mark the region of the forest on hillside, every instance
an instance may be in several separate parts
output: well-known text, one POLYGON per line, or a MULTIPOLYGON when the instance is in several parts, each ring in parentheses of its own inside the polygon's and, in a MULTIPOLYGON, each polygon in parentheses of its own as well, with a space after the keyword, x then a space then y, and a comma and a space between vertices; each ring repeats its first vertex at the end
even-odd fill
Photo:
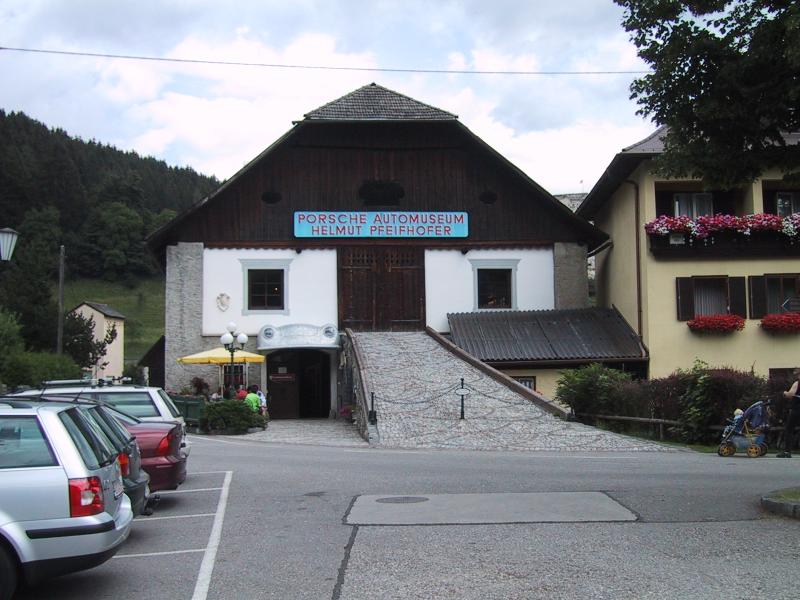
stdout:
POLYGON ((162 161, 117 149, 93 140, 87 141, 71 137, 64 130, 50 128, 24 114, 0 110, 0 226, 13 228, 21 233, 11 261, 0 261, 0 342, 20 334, 27 351, 53 351, 58 307, 52 291, 57 281, 59 246, 65 246, 67 278, 99 279, 132 284, 140 278, 160 275, 160 270, 145 248, 144 239, 153 231, 218 187, 220 182, 188 168, 171 167, 162 161))
POLYGON ((26 219, 45 220, 69 251, 70 276, 113 279, 152 274, 154 266, 145 252, 143 241, 146 236, 181 211, 204 197, 220 184, 216 179, 198 174, 193 169, 172 167, 162 161, 117 149, 93 140, 85 141, 71 137, 61 129, 51 129, 23 114, 0 110, 0 226, 23 230, 26 219))

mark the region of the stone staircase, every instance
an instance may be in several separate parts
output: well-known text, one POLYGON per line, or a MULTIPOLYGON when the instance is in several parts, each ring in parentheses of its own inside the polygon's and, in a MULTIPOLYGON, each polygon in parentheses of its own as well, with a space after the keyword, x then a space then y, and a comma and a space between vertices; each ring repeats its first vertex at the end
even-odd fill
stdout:
POLYGON ((565 421, 546 412, 527 399, 457 357, 424 332, 372 332, 354 334, 354 342, 358 347, 363 361, 362 372, 368 391, 375 394, 375 409, 377 413, 378 447, 543 451, 669 451, 673 449, 661 445, 604 431, 578 423, 565 421), (460 388, 461 378, 469 391, 464 404, 465 419, 460 419, 461 401, 455 389, 460 388))

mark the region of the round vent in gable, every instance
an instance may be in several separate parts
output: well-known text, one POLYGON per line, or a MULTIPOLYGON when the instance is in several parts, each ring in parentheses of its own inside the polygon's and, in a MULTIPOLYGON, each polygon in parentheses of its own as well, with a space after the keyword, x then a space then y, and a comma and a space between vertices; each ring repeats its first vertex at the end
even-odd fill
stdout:
POLYGON ((267 191, 262 194, 261 199, 263 203, 268 204, 276 204, 280 202, 282 198, 281 194, 279 192, 271 191, 267 191))
POLYGON ((487 190, 482 192, 479 196, 479 200, 483 203, 488 205, 492 205, 496 202, 498 198, 496 193, 490 190, 487 190))
POLYGON ((359 198, 363 200, 365 205, 390 206, 398 205, 405 194, 402 185, 395 181, 383 180, 365 180, 358 191, 359 198))

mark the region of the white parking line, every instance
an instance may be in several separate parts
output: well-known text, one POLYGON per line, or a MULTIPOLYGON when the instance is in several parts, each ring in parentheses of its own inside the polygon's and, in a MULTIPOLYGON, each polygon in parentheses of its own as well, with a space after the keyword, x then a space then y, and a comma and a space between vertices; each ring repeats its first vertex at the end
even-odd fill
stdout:
POLYGON ((117 559, 126 558, 132 558, 147 557, 169 555, 179 554, 196 553, 205 552, 207 549, 192 549, 188 550, 180 550, 148 553, 115 555, 113 558, 117 559))
POLYGON ((198 492, 215 491, 219 491, 225 488, 222 487, 216 487, 212 488, 204 488, 184 489, 161 491, 157 494, 164 495, 171 495, 176 494, 198 492))
POLYGON ((177 519, 192 518, 208 517, 215 516, 215 513, 204 513, 200 514, 182 515, 178 515, 155 517, 146 517, 138 518, 133 521, 134 524, 157 520, 177 519))
POLYGON ((190 476, 201 475, 220 474, 224 474, 228 472, 226 471, 206 471, 204 472, 191 472, 186 475, 190 476))
POLYGON ((261 445, 261 442, 240 442, 225 440, 206 438, 199 438, 194 437, 190 438, 193 443, 198 442, 211 442, 224 444, 246 446, 261 445))
POLYGON ((200 568, 193 595, 191 600, 206 600, 215 563, 216 555, 219 546, 227 503, 230 484, 233 472, 228 470, 225 476, 208 544, 200 568))

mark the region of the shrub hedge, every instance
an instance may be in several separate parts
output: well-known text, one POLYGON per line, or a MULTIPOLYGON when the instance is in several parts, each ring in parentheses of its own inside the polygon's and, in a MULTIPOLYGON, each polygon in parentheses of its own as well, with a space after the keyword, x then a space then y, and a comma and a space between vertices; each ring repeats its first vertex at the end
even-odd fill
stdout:
POLYGON ((224 400, 206 404, 199 422, 200 428, 206 431, 219 431, 232 434, 246 433, 250 427, 264 427, 268 417, 254 412, 247 404, 240 400, 224 400))
MULTIPOLYGON (((769 382, 756 374, 729 368, 711 368, 699 361, 689 370, 679 370, 667 377, 648 380, 632 380, 628 374, 596 364, 563 372, 557 386, 556 399, 569 405, 574 413, 627 416, 672 420, 681 423, 669 432, 683 441, 695 443, 718 441, 719 433, 708 427, 725 424, 736 408, 745 409, 758 400, 769 399, 773 401, 773 425, 780 425, 783 413, 779 391, 788 388, 788 382, 769 382)), ((615 423, 612 428, 620 429, 615 423)))
POLYGON ((38 387, 43 381, 61 379, 78 379, 83 375, 80 368, 70 357, 65 354, 60 355, 52 353, 38 352, 18 352, 6 358, 4 369, 2 373, 2 380, 9 388, 14 389, 23 386, 38 387))

